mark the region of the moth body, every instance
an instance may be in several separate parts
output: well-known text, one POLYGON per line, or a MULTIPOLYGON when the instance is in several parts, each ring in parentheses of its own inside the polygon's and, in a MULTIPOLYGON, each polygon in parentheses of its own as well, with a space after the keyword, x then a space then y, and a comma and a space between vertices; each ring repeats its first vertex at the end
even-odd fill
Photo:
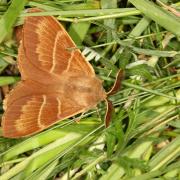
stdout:
POLYGON ((88 109, 97 105, 97 103, 103 100, 105 100, 106 96, 106 93, 102 85, 102 81, 100 80, 95 76, 91 77, 83 76, 74 76, 70 77, 70 81, 65 85, 65 89, 64 90, 65 94, 74 99, 75 102, 80 105, 86 107, 90 107, 86 109, 88 109))
MULTIPOLYGON (((26 17, 24 22, 21 42, 18 51, 18 65, 21 76, 21 80, 14 89, 8 96, 5 101, 5 112, 2 118, 2 122, 3 136, 11 138, 17 138, 31 135, 41 131, 64 119, 71 117, 77 114, 82 113, 96 106, 101 101, 106 99, 106 94, 103 88, 101 80, 96 77, 93 67, 87 62, 82 54, 63 27, 53 16, 33 16, 31 17, 26 17)), ((42 10, 36 9, 30 9, 29 12, 39 12, 42 10)))

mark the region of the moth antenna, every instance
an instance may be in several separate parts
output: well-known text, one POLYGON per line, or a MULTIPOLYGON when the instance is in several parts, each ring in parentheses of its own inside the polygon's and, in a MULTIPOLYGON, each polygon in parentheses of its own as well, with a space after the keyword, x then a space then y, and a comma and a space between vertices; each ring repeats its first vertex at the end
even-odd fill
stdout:
POLYGON ((112 118, 112 114, 114 110, 114 108, 112 102, 109 100, 108 99, 109 96, 112 95, 116 94, 121 88, 121 84, 123 83, 121 83, 124 77, 124 71, 121 69, 120 69, 117 74, 116 77, 116 79, 113 86, 112 87, 108 93, 107 91, 107 99, 105 99, 107 110, 106 109, 105 122, 105 126, 108 127, 112 118))
POLYGON ((124 77, 124 71, 121 69, 120 69, 117 74, 116 76, 116 80, 115 80, 114 84, 110 90, 110 91, 107 92, 107 96, 113 95, 117 93, 121 88, 122 83, 121 83, 124 77))
POLYGON ((105 127, 107 128, 109 125, 111 121, 112 117, 112 116, 114 109, 112 102, 109 100, 107 99, 105 100, 107 109, 106 108, 105 122, 105 127))

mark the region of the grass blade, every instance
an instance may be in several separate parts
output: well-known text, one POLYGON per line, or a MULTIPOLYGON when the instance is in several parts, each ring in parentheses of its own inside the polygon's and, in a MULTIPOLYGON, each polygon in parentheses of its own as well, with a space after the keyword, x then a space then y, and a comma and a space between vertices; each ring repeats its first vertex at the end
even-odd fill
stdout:
POLYGON ((0 43, 2 42, 8 33, 9 33, 13 26, 22 9, 23 9, 26 2, 26 0, 13 0, 11 4, 8 9, 0 20, 0 43))
POLYGON ((174 15, 158 6, 148 0, 140 0, 142 1, 136 0, 129 0, 132 4, 144 14, 148 17, 153 20, 166 29, 178 36, 180 36, 180 20, 174 15), (172 23, 169 23, 170 22, 172 23))

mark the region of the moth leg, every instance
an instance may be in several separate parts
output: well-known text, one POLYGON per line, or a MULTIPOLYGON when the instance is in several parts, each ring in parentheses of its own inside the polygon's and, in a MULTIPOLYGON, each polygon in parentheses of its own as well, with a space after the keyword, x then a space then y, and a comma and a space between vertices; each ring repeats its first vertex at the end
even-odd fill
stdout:
POLYGON ((80 116, 76 117, 73 118, 73 119, 77 124, 81 122, 80 121, 83 117, 85 113, 86 112, 81 113, 80 116))
POLYGON ((116 94, 121 88, 121 84, 123 83, 121 83, 124 77, 124 71, 121 69, 120 69, 117 74, 116 77, 116 79, 113 86, 112 87, 107 93, 107 97, 108 96, 116 94))
POLYGON ((101 117, 98 107, 97 105, 95 108, 95 110, 99 119, 102 120, 101 117))

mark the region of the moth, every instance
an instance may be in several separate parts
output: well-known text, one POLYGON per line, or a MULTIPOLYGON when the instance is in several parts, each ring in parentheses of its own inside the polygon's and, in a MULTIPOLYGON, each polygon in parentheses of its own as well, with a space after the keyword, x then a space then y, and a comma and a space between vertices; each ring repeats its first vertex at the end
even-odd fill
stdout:
MULTIPOLYGON (((3 136, 10 138, 17 138, 31 135, 41 131, 51 126, 59 121, 84 112, 95 107, 101 101, 107 100, 107 94, 102 85, 102 81, 97 77, 91 64, 85 60, 85 58, 72 40, 62 25, 52 16, 30 16, 25 18, 22 33, 22 39, 18 51, 18 65, 21 76, 21 80, 5 99, 3 107, 5 111, 2 120, 3 136), (73 50, 68 49, 73 47, 73 50)), ((33 8, 28 11, 31 12, 40 12, 41 10, 33 8)), ((108 100, 107 102, 109 109, 112 109, 112 105, 108 100)), ((109 122, 110 116, 108 113, 107 118, 107 123, 109 122)), ((109 93, 111 94, 113 90, 109 93)))

